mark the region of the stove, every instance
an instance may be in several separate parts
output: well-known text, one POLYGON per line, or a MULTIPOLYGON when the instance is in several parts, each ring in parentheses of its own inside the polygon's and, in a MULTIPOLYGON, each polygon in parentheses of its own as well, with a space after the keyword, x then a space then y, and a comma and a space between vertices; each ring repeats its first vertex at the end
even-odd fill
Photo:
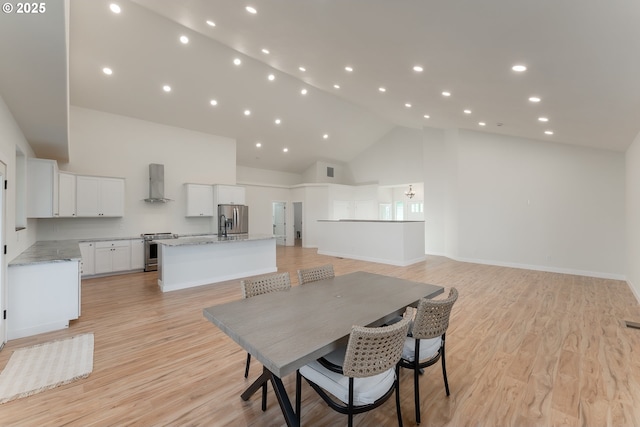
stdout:
POLYGON ((168 239, 173 239, 178 238, 178 234, 168 233, 150 233, 146 234, 141 234, 141 236, 145 242, 145 265, 144 272, 153 271, 157 271, 158 267, 158 244, 153 241, 157 240, 168 239))

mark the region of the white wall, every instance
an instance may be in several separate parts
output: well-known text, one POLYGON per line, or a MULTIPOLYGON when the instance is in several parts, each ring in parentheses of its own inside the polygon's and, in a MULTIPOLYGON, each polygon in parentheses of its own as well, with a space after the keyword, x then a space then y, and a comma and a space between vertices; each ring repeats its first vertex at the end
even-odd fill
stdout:
POLYGON ((293 206, 290 202, 291 198, 291 190, 287 187, 283 187, 264 185, 243 185, 246 190, 246 197, 249 207, 249 229, 251 233, 264 234, 273 234, 273 202, 286 202, 286 246, 293 246, 295 238, 294 231, 294 219, 293 206))
POLYGON ((70 163, 59 165, 61 170, 82 174, 123 177, 126 181, 125 206, 125 218, 95 218, 44 219, 39 221, 38 240, 52 240, 64 238, 109 237, 132 237, 144 233, 157 232, 190 233, 215 232, 211 218, 185 218, 186 199, 183 183, 236 184, 236 152, 235 143, 232 139, 77 107, 70 107, 70 163), (165 164, 165 196, 175 201, 164 204, 150 204, 143 201, 148 195, 149 163, 165 164))
POLYGON ((33 157, 34 153, 1 96, 0 97, 0 161, 6 165, 7 179, 9 183, 6 193, 5 218, 5 243, 7 247, 7 254, 5 261, 11 261, 36 241, 37 229, 37 220, 28 220, 26 229, 19 231, 15 231, 16 223, 16 146, 27 156, 33 157))
POLYGON ((455 141, 448 139, 447 143, 455 147, 457 169, 453 169, 456 181, 457 235, 448 237, 457 240, 451 243, 449 255, 457 259, 606 277, 625 278, 625 166, 623 153, 523 139, 470 131, 459 131, 455 141))
POLYGON ((388 133, 370 148, 348 164, 354 183, 358 184, 369 183, 377 183, 381 185, 391 185, 423 181, 423 130, 401 127, 396 127, 388 133))
POLYGON ((626 255, 626 277, 628 282, 638 301, 640 302, 640 192, 640 132, 632 144, 628 149, 626 153, 626 234, 627 238, 626 255))

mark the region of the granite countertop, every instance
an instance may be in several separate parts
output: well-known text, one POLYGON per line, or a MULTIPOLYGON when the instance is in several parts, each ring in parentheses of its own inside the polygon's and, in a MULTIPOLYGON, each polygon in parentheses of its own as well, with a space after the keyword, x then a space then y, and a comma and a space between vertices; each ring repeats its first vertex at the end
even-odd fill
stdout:
POLYGON ((160 245, 171 246, 202 245, 207 244, 222 244, 235 242, 252 241, 274 239, 274 235, 262 234, 244 234, 242 235, 230 235, 226 237, 222 236, 214 235, 187 237, 180 237, 176 239, 166 239, 154 241, 160 245))
POLYGON ((40 241, 31 246, 9 263, 9 267, 14 266, 26 265, 42 263, 60 262, 81 261, 81 253, 77 240, 66 240, 64 241, 40 241))

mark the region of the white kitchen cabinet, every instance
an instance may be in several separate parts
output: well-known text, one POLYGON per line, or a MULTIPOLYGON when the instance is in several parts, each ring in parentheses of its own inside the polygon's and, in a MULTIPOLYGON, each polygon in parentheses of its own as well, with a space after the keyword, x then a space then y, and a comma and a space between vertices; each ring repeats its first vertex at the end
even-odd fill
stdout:
POLYGON ((27 195, 27 218, 49 218, 58 216, 58 169, 57 162, 53 160, 32 158, 27 158, 27 183, 26 187, 27 195))
POLYGON ((95 274, 104 274, 131 270, 131 247, 130 240, 118 240, 114 241, 105 241, 95 242, 95 274))
POLYGON ((124 192, 125 188, 124 179, 120 178, 115 178, 84 176, 76 176, 76 215, 79 217, 119 217, 124 216, 124 192))
POLYGON ((76 217, 76 176, 73 174, 61 172, 58 175, 58 183, 59 217, 76 217))
POLYGON ((8 339, 15 339, 61 329, 68 328, 70 320, 76 319, 80 316, 81 292, 79 270, 79 260, 19 265, 11 265, 8 269, 7 332, 8 339))
POLYGON ((88 276, 96 274, 95 271, 95 246, 94 242, 83 242, 79 244, 82 259, 81 266, 81 276, 88 276))
POLYGON ((187 217, 212 217, 214 214, 214 207, 213 186, 211 185, 195 184, 185 183, 187 205, 186 214, 187 217))
POLYGON ((135 239, 131 241, 131 267, 130 265, 131 270, 137 270, 144 269, 145 265, 144 264, 144 245, 145 243, 143 239, 135 239))
POLYGON ((217 205, 222 204, 237 204, 242 205, 246 204, 245 192, 245 188, 240 186, 224 185, 213 185, 214 189, 214 205, 217 210, 217 205))

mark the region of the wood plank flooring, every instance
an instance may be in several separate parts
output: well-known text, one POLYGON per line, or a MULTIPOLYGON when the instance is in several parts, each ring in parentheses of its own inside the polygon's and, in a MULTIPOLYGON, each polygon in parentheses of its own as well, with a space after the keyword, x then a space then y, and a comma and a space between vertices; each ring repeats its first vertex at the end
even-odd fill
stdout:
MULTIPOLYGON (((441 257, 430 257, 424 262, 403 268, 316 255, 316 250, 297 247, 278 248, 277 261, 280 272, 289 271, 295 286, 297 269, 333 262, 337 275, 360 270, 458 288, 460 297, 453 310, 447 338, 447 363, 451 396, 446 398, 439 364, 428 369, 421 379, 422 426, 640 426, 640 330, 627 328, 623 320, 640 322, 640 308, 625 282, 457 262, 441 257)), ((7 342, 0 354, 0 367, 4 367, 14 349, 92 331, 95 335, 94 372, 86 379, 0 406, 0 426, 284 426, 283 417, 270 388, 267 412, 261 412, 259 393, 246 403, 240 399, 241 391, 261 373, 261 365, 254 360, 248 381, 243 376, 246 353, 201 315, 204 307, 242 298, 238 280, 162 294, 158 289, 156 273, 137 273, 82 281, 82 316, 66 330, 7 342)), ((306 383, 303 387, 303 426, 346 425, 346 418, 327 407, 306 383)), ((396 426, 393 398, 380 408, 355 417, 356 426, 396 426)), ((405 425, 415 425, 411 373, 401 372, 402 411, 405 425)), ((294 375, 283 379, 292 399, 294 394, 294 375)))

